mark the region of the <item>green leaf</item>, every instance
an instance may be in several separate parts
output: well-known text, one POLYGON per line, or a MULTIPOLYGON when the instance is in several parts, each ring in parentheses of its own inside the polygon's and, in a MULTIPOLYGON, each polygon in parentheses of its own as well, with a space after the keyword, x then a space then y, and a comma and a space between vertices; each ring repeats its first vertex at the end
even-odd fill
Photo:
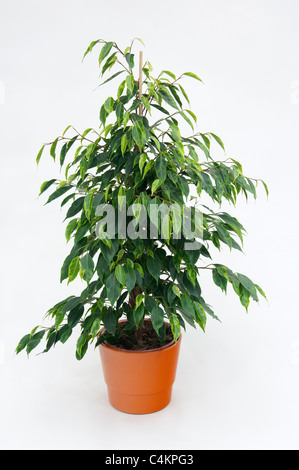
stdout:
POLYGON ((127 87, 129 92, 132 93, 134 89, 134 79, 133 75, 129 75, 126 77, 126 81, 127 87))
POLYGON ((198 182, 197 186, 196 187, 197 193, 200 198, 202 191, 202 186, 201 182, 198 182))
POLYGON ((63 185, 54 191, 48 199, 45 205, 51 202, 64 194, 72 188, 72 186, 68 185, 63 185))
POLYGON ((151 107, 148 100, 144 95, 143 97, 142 95, 141 100, 145 108, 149 113, 151 116, 151 107))
POLYGON ((122 124, 125 129, 128 123, 130 118, 130 114, 129 111, 126 111, 124 114, 123 120, 122 124))
POLYGON ((69 338, 71 336, 72 332, 72 328, 68 325, 64 325, 60 332, 59 339, 60 342, 64 344, 69 338))
POLYGON ((143 137, 144 131, 143 124, 140 122, 142 121, 137 121, 133 127, 132 130, 132 136, 139 149, 142 149, 144 144, 143 143, 143 137))
POLYGON ((161 89, 158 91, 158 95, 162 96, 161 97, 167 104, 176 109, 179 110, 179 108, 176 102, 172 96, 170 95, 166 89, 161 89))
POLYGON ((259 285, 255 284, 255 286, 259 293, 267 300, 266 294, 265 293, 261 287, 259 285))
POLYGON ((67 153, 75 142, 77 140, 78 136, 76 136, 74 137, 63 145, 61 149, 60 156, 60 166, 62 167, 64 163, 66 156, 67 153))
POLYGON ((254 184, 253 183, 250 178, 246 178, 247 181, 251 189, 251 192, 256 200, 257 197, 256 188, 254 184))
POLYGON ((102 77, 104 74, 108 69, 111 70, 112 66, 116 63, 117 59, 117 52, 115 52, 109 56, 102 67, 102 73, 101 71, 102 77))
POLYGON ((115 335, 116 327, 116 319, 114 311, 115 310, 109 309, 105 316, 103 321, 104 323, 104 325, 108 333, 112 335, 115 335))
POLYGON ((171 233, 171 219, 168 215, 167 213, 165 214, 161 214, 161 237, 167 241, 168 244, 170 239, 171 233))
MULTIPOLYGON (((169 111, 162 107, 156 104, 152 103, 151 102, 151 106, 152 106, 157 109, 161 112, 167 115, 171 114, 169 112, 169 111)), ((158 126, 155 125, 151 127, 153 127, 153 128, 158 126)), ((157 122, 160 123, 160 120, 157 122)))
POLYGON ((269 190, 267 184, 266 185, 265 181, 261 180, 262 183, 266 192, 268 198, 269 194, 269 190))
POLYGON ((254 283, 246 276, 242 274, 238 273, 236 273, 237 277, 240 282, 245 288, 251 294, 256 297, 256 288, 254 283))
POLYGON ((149 296, 146 296, 145 299, 145 306, 149 314, 151 314, 152 310, 155 308, 156 304, 156 302, 154 298, 149 296))
POLYGON ((70 200, 74 200, 75 194, 73 193, 71 194, 70 194, 63 199, 61 203, 61 207, 62 207, 67 204, 70 200))
POLYGON ((125 278, 126 278, 125 274, 125 270, 123 266, 121 265, 117 265, 115 270, 115 274, 118 281, 122 286, 125 285, 125 278))
POLYGON ((63 307, 62 307, 56 311, 55 316, 55 327, 57 331, 60 324, 61 324, 64 318, 65 314, 63 307))
POLYGON ((138 307, 136 306, 133 312, 133 317, 136 328, 138 328, 139 324, 142 320, 144 316, 144 305, 143 303, 138 306, 138 307))
POLYGON ((79 359, 81 359, 82 353, 84 350, 84 346, 86 343, 88 339, 88 336, 86 332, 84 330, 78 339, 76 345, 76 357, 79 359))
POLYGON ((183 87, 179 84, 178 83, 179 89, 180 87, 181 92, 189 105, 190 105, 190 102, 189 98, 186 93, 183 87))
POLYGON ((175 302, 173 301, 176 300, 176 296, 173 291, 172 286, 171 284, 168 284, 167 287, 164 288, 167 289, 167 296, 166 294, 167 298, 168 304, 171 305, 175 302))
POLYGON ((81 305, 76 306, 78 307, 73 308, 70 312, 68 316, 68 324, 70 328, 74 328, 80 321, 84 313, 84 307, 81 305))
POLYGON ((209 149, 210 149, 210 141, 206 134, 202 133, 200 133, 200 135, 204 142, 205 146, 209 149))
MULTIPOLYGON (((123 120, 124 111, 124 107, 122 103, 120 102, 116 105, 115 114, 116 112, 117 122, 121 124, 123 120)), ((112 127, 112 124, 111 125, 112 127)))
POLYGON ((81 225, 80 226, 80 221, 77 223, 79 224, 78 228, 74 237, 75 244, 77 244, 80 240, 84 239, 83 238, 90 229, 90 224, 87 222, 86 222, 81 225))
POLYGON ((159 331, 164 324, 164 313, 162 309, 156 304, 154 308, 152 309, 151 314, 151 319, 153 326, 155 330, 159 337, 159 331))
POLYGON ((196 321, 204 332, 205 332, 206 324, 207 319, 205 311, 202 305, 198 302, 194 302, 195 312, 196 317, 196 321))
POLYGON ((80 259, 79 257, 75 257, 71 262, 69 266, 68 273, 68 279, 69 279, 68 283, 72 282, 77 276, 79 272, 80 268, 80 259))
POLYGON ((74 200, 75 194, 73 193, 71 194, 70 194, 63 199, 61 203, 61 207, 62 207, 67 204, 70 200, 74 200))
POLYGON ((99 65, 101 65, 101 62, 107 57, 111 50, 113 46, 113 42, 107 42, 102 48, 99 55, 99 65))
POLYGON ((113 110, 114 104, 114 99, 112 97, 108 97, 110 98, 107 98, 104 104, 104 106, 106 113, 110 114, 113 110))
POLYGON ((249 291, 241 285, 240 284, 239 292, 239 296, 241 304, 245 307, 246 311, 248 311, 248 308, 250 300, 250 295, 251 295, 249 291))
POLYGON ((168 88, 176 101, 181 109, 183 107, 182 102, 179 95, 176 90, 177 90, 177 87, 172 85, 168 85, 168 88))
POLYGON ((210 132, 209 135, 211 135, 215 140, 222 148, 225 152, 225 148, 223 143, 221 139, 219 138, 221 137, 219 137, 213 133, 210 132))
POLYGON ((169 320, 173 336, 176 342, 179 338, 181 333, 181 329, 180 324, 178 318, 176 314, 171 314, 171 317, 170 315, 169 320))
POLYGON ((125 58, 129 66, 129 68, 131 71, 134 67, 134 54, 128 53, 126 55, 125 53, 125 58))
POLYGON ((176 286, 178 285, 173 284, 172 286, 172 290, 175 295, 180 298, 181 297, 181 293, 178 287, 176 286))
POLYGON ((137 37, 135 37, 134 40, 138 40, 145 48, 145 43, 144 42, 141 38, 137 37))
POLYGON ((67 279, 68 275, 68 272, 69 266, 72 260, 75 256, 75 254, 71 252, 66 258, 63 263, 62 268, 61 266, 60 279, 61 284, 63 281, 63 280, 67 279))
POLYGON ((51 145, 50 150, 50 157, 51 155, 53 159, 55 162, 56 156, 56 147, 58 142, 58 138, 56 138, 51 145))
POLYGON ((215 315, 213 311, 210 307, 210 306, 206 304, 202 298, 201 296, 199 299, 199 302, 204 309, 205 312, 214 319, 220 322, 221 323, 220 319, 215 315))
POLYGON ((176 125, 172 123, 169 126, 171 131, 171 135, 172 137, 175 142, 181 142, 181 136, 180 131, 177 125, 176 125))
POLYGON ((104 104, 103 104, 100 109, 99 117, 102 124, 105 126, 106 119, 108 115, 108 114, 105 108, 104 104))
POLYGON ((84 197, 80 197, 74 201, 68 210, 65 219, 66 219, 70 218, 74 216, 79 213, 82 209, 84 204, 84 197))
POLYGON ((56 179, 52 179, 48 181, 46 181, 42 184, 40 188, 40 192, 39 195, 40 195, 46 191, 51 185, 57 181, 56 179))
POLYGON ((121 152, 123 156, 124 154, 128 143, 127 136, 128 135, 124 134, 121 139, 121 152))
POLYGON ((138 294, 135 300, 135 304, 136 302, 135 308, 139 307, 142 303, 144 298, 144 295, 143 294, 139 294, 139 296, 138 294))
POLYGON ((176 78, 175 74, 170 71, 166 70, 164 70, 160 73, 162 74, 160 75, 165 74, 169 75, 173 80, 176 80, 176 78))
POLYGON ((47 340, 46 347, 43 352, 44 353, 48 352, 55 344, 57 336, 57 332, 56 332, 55 328, 52 327, 48 332, 47 336, 47 340))
POLYGON ((151 159, 145 166, 143 173, 143 179, 144 179, 146 175, 151 169, 154 163, 153 159, 152 161, 151 159))
POLYGON ((83 56, 83 57, 82 61, 84 59, 87 54, 91 52, 96 44, 100 42, 100 40, 95 40, 97 41, 92 41, 86 50, 83 56))
POLYGON ((216 228, 218 234, 221 241, 228 245, 231 250, 232 248, 232 239, 228 231, 223 227, 219 225, 217 225, 216 228))
POLYGON ((83 257, 82 258, 80 264, 80 272, 81 278, 82 278, 88 283, 89 283, 93 276, 94 272, 94 263, 89 253, 88 253, 83 257))
POLYGON ((34 349, 38 346, 45 333, 45 330, 41 331, 40 331, 32 335, 27 345, 26 351, 28 355, 33 349, 34 349))
POLYGON ((156 281, 158 283, 162 266, 160 261, 157 257, 153 258, 152 257, 148 257, 146 263, 148 271, 150 274, 156 281))
POLYGON ((140 274, 141 278, 144 278, 144 272, 142 267, 139 263, 135 263, 134 265, 135 271, 136 271, 140 274))
POLYGON ((97 317, 92 324, 90 332, 92 336, 93 337, 97 336, 101 327, 101 319, 98 317, 97 317))
POLYGON ((159 180, 161 179, 156 179, 153 183, 151 187, 151 194, 153 195, 158 188, 160 187, 163 182, 164 181, 159 180))
POLYGON ((174 233, 177 235, 180 233, 182 226, 182 212, 181 208, 176 205, 173 205, 172 214, 172 224, 174 233))
POLYGON ((217 272, 223 277, 227 280, 229 280, 228 271, 227 273, 227 268, 224 266, 217 266, 217 272))
POLYGON ((182 116, 192 129, 194 132, 194 126, 192 122, 186 114, 182 111, 180 113, 181 117, 182 116))
POLYGON ((85 196, 85 197, 83 206, 84 208, 85 213, 88 220, 90 220, 94 197, 94 193, 93 191, 89 193, 85 196))
POLYGON ((18 354, 26 347, 30 339, 30 334, 26 334, 20 341, 17 346, 15 351, 17 355, 18 354))
POLYGON ((190 115, 191 115, 191 116, 195 122, 196 124, 197 122, 197 118, 195 114, 190 110, 186 109, 185 111, 190 115))
POLYGON ((147 155, 146 154, 142 154, 141 156, 140 154, 139 163, 139 168, 141 175, 142 173, 142 171, 147 158, 147 155))
POLYGON ((219 274, 219 272, 217 268, 214 268, 212 272, 212 274, 213 280, 216 285, 221 288, 222 291, 226 292, 227 288, 227 282, 228 282, 226 278, 219 274))
POLYGON ((243 230, 245 230, 241 223, 234 217, 230 216, 229 214, 224 212, 219 214, 219 217, 223 220, 228 224, 242 231, 243 230))
POLYGON ((36 158, 36 162, 38 165, 41 158, 43 151, 45 147, 45 145, 43 145, 39 151, 36 158))
POLYGON ((126 80, 123 80, 119 86, 118 88, 117 95, 118 100, 122 95, 125 88, 126 82, 126 80))
POLYGON ((64 137, 64 136, 68 130, 73 126, 69 125, 64 129, 64 130, 62 134, 62 137, 64 137))
POLYGON ((222 182, 221 179, 216 176, 215 178, 216 188, 216 193, 218 197, 218 201, 220 202, 224 192, 224 187, 222 182))
POLYGON ((161 182, 164 182, 166 180, 167 174, 167 164, 164 158, 163 159, 163 154, 159 154, 155 162, 155 168, 156 174, 158 178, 161 182))
POLYGON ((188 294, 183 294, 181 297, 181 305, 184 311, 189 315, 194 318, 195 318, 195 313, 193 303, 191 299, 188 294))
POLYGON ((125 285, 130 293, 135 286, 136 284, 136 276, 135 272, 133 268, 127 264, 124 266, 125 274, 125 285))
POLYGON ((119 297, 122 289, 121 285, 118 281, 114 272, 108 278, 106 283, 107 295, 108 298, 112 306, 114 305, 116 301, 119 297))
POLYGON ((65 313, 73 309, 78 306, 78 305, 82 303, 82 301, 81 297, 72 297, 65 303, 64 301, 62 304, 63 310, 65 313))
POLYGON ((184 76, 188 76, 193 78, 203 83, 203 82, 195 73, 191 72, 186 72, 182 74, 184 76))
POLYGON ((101 251, 106 262, 110 265, 118 249, 119 244, 119 240, 115 239, 112 239, 111 242, 111 246, 109 247, 103 243, 100 244, 101 251))
POLYGON ((107 83, 115 78, 119 75, 125 72, 123 71, 125 70, 121 71, 120 71, 114 74, 107 79, 99 85, 99 87, 107 83))

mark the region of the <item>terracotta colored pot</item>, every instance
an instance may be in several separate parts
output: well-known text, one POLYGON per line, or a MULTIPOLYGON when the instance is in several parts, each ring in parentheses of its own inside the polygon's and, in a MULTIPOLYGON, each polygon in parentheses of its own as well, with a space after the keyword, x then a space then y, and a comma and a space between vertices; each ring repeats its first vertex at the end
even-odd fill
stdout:
POLYGON ((104 376, 108 389, 109 400, 112 406, 119 410, 127 413, 140 414, 152 413, 160 410, 168 405, 171 399, 172 392, 172 388, 175 378, 180 346, 181 340, 181 335, 176 344, 174 340, 168 344, 157 349, 142 351, 134 351, 121 349, 103 342, 99 347, 104 376))

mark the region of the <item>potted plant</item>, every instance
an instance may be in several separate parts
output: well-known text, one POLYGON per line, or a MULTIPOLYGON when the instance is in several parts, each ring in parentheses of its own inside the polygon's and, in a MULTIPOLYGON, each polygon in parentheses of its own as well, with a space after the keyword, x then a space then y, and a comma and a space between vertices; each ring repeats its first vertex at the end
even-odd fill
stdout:
POLYGON ((72 241, 72 247, 61 268, 60 280, 71 283, 79 276, 86 285, 81 294, 72 295, 50 308, 46 314, 51 326, 37 326, 20 340, 15 353, 26 350, 29 355, 44 338, 46 342, 43 352, 47 352, 59 342, 64 344, 76 330, 79 334, 76 346, 76 359, 82 360, 90 344, 100 348, 104 372, 112 405, 121 410, 132 413, 148 413, 165 407, 170 401, 181 340, 181 331, 187 324, 205 331, 207 318, 219 319, 204 298, 200 285, 200 273, 210 273, 213 282, 225 293, 229 283, 247 311, 250 300, 258 301, 258 293, 265 297, 263 290, 246 276, 212 261, 212 249, 226 245, 231 249, 242 250, 244 228, 236 218, 226 212, 201 205, 203 192, 221 207, 223 199, 235 205, 239 194, 256 196, 256 187, 259 181, 268 189, 263 181, 246 177, 239 162, 227 156, 223 162, 212 158, 214 145, 225 149, 222 141, 214 132, 198 132, 196 115, 189 109, 190 103, 185 88, 184 79, 202 80, 195 74, 189 71, 178 76, 166 69, 154 78, 150 62, 142 63, 142 52, 139 59, 139 76, 135 72, 134 40, 124 51, 116 43, 101 40, 91 42, 83 57, 100 46, 98 60, 103 84, 119 78, 119 82, 114 94, 106 98, 99 110, 99 128, 88 128, 81 133, 69 125, 61 135, 41 148, 36 159, 38 164, 46 145, 51 156, 64 170, 64 180, 53 178, 41 184, 40 195, 53 188, 46 204, 60 198, 62 207, 66 207, 66 242, 72 241), (191 127, 187 137, 182 137, 181 122, 191 127))

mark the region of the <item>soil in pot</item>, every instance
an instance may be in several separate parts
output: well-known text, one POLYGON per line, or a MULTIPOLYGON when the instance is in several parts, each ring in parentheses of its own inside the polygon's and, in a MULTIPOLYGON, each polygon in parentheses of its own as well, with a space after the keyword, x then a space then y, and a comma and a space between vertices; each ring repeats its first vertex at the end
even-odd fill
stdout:
POLYGON ((139 329, 138 335, 134 332, 126 331, 126 323, 120 323, 119 326, 121 334, 117 341, 112 344, 120 349, 141 351, 148 350, 156 349, 166 345, 173 341, 173 336, 170 325, 166 323, 166 331, 165 338, 163 342, 160 341, 157 334, 152 325, 151 321, 145 321, 144 326, 139 329))

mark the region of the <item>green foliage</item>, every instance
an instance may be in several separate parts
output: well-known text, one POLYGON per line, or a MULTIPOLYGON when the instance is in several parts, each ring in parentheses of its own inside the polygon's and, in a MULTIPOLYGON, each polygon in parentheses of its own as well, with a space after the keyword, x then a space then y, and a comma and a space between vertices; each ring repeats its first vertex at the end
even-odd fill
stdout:
POLYGON ((223 142, 214 132, 194 132, 197 121, 196 115, 189 109, 190 101, 183 85, 185 79, 193 78, 202 81, 197 75, 191 72, 182 73, 178 78, 173 72, 164 70, 156 78, 152 74, 152 66, 148 61, 144 65, 143 97, 139 99, 135 56, 132 50, 133 43, 123 51, 113 42, 101 40, 91 42, 83 57, 99 47, 98 60, 101 78, 107 73, 111 73, 100 85, 112 81, 124 73, 114 95, 105 99, 99 110, 99 125, 97 129, 89 128, 80 133, 71 126, 51 142, 42 146, 36 158, 38 164, 48 145, 50 157, 64 169, 64 180, 51 179, 41 184, 40 195, 55 188, 47 199, 46 204, 63 197, 61 207, 67 206, 65 238, 74 244, 62 265, 60 279, 69 283, 80 277, 87 285, 79 297, 72 296, 51 307, 46 316, 54 323, 49 327, 38 327, 22 338, 16 349, 17 354, 26 348, 28 355, 45 337, 47 353, 57 342, 66 343, 76 326, 81 327, 76 349, 77 360, 83 358, 90 343, 98 344, 103 340, 98 337, 100 328, 104 326, 110 336, 118 335, 118 321, 121 316, 126 316, 131 327, 136 330, 146 316, 150 317, 158 336, 162 341, 164 321, 168 319, 175 341, 179 338, 181 330, 187 323, 205 330, 208 316, 220 320, 203 298, 199 282, 200 274, 211 271, 213 283, 225 293, 230 284, 247 311, 251 299, 258 302, 258 295, 265 297, 263 290, 246 276, 219 264, 204 264, 208 257, 212 262, 212 249, 222 250, 225 245, 230 249, 242 250, 245 229, 236 218, 225 212, 215 212, 206 206, 201 205, 202 223, 202 237, 195 250, 185 249, 185 235, 179 239, 175 237, 181 229, 184 205, 195 201, 200 205, 203 192, 220 207, 224 200, 234 205, 240 195, 256 197, 256 187, 260 181, 268 194, 266 182, 246 177, 239 162, 226 156, 224 161, 213 160, 212 153, 216 144, 225 152, 223 142), (145 213, 137 212, 131 218, 137 227, 143 216, 157 228, 157 238, 137 236, 133 238, 119 237, 120 226, 116 226, 115 239, 97 238, 96 227, 100 219, 96 212, 97 205, 105 203, 114 206, 136 204, 145 207, 145 213), (165 214, 161 209, 160 220, 154 222, 150 209, 152 204, 173 209, 165 214), (189 125, 188 137, 184 137, 180 129, 181 123, 189 125))

